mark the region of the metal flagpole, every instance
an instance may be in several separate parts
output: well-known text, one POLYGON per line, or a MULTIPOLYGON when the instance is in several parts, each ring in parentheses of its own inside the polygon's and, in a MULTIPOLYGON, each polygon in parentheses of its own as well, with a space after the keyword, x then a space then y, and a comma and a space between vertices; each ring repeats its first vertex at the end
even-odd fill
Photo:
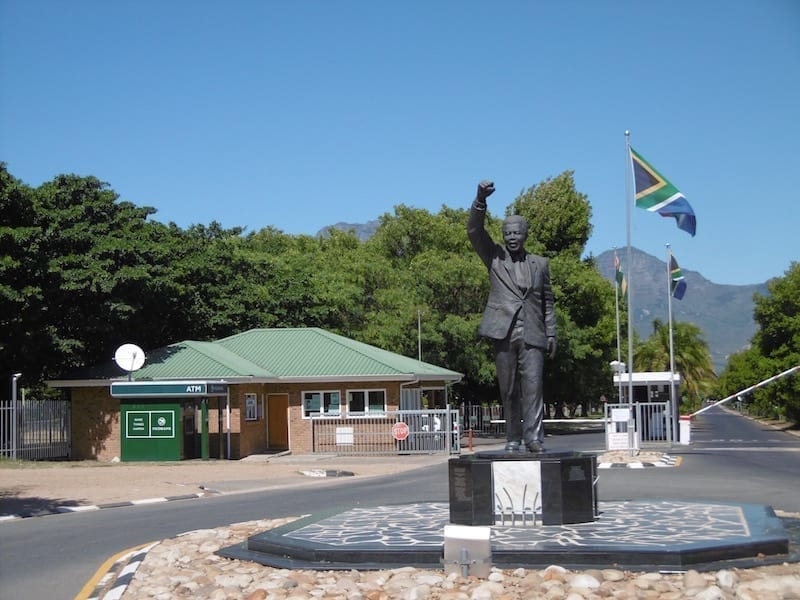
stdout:
POLYGON ((618 364, 616 369, 618 381, 618 397, 620 404, 623 398, 622 393, 622 373, 619 367, 622 363, 621 358, 621 335, 619 311, 620 284, 617 277, 618 261, 617 250, 614 246, 614 257, 615 273, 614 277, 615 283, 615 313, 616 323, 617 345, 617 362, 618 364))
POLYGON ((625 131, 626 149, 626 192, 625 196, 627 232, 627 254, 628 284, 627 288, 628 354, 627 368, 628 376, 628 400, 629 408, 628 435, 629 449, 632 456, 634 453, 634 433, 633 404, 633 308, 633 271, 632 254, 631 233, 632 207, 633 201, 632 186, 633 170, 629 138, 631 133, 627 130, 625 131))
POLYGON ((669 418, 670 426, 668 430, 671 434, 670 443, 674 441, 674 434, 672 425, 674 422, 674 414, 677 409, 677 405, 675 387, 675 370, 674 357, 673 334, 672 301, 672 276, 671 272, 672 256, 671 248, 669 242, 666 245, 668 253, 667 262, 667 282, 668 304, 669 349, 670 365, 670 411, 669 418))
POLYGON ((417 314, 418 312, 418 359, 421 363, 422 359, 422 355, 421 332, 421 311, 418 307, 417 314))

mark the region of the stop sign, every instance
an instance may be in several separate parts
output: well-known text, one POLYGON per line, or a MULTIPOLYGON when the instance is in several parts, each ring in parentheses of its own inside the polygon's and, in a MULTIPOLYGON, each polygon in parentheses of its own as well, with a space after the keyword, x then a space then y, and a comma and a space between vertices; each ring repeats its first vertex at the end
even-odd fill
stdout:
POLYGON ((405 440, 409 434, 409 427, 405 422, 399 421, 392 426, 392 435, 396 440, 401 441, 405 440))

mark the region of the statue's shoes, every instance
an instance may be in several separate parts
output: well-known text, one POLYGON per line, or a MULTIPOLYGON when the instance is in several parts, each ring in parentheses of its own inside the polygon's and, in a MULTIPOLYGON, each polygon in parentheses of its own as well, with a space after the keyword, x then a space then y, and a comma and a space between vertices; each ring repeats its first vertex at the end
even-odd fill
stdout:
POLYGON ((518 441, 510 441, 506 443, 505 447, 505 451, 508 452, 519 452, 521 449, 521 443, 518 441))
POLYGON ((544 447, 541 443, 537 442, 531 442, 526 444, 528 451, 532 453, 541 453, 545 451, 544 447))

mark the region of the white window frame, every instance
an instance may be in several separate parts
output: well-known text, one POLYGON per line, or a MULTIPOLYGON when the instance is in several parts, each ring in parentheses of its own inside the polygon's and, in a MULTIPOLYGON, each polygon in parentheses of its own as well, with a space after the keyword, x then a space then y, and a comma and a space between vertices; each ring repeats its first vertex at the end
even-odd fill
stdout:
POLYGON ((342 415, 341 400, 341 394, 340 390, 311 390, 301 392, 303 415, 303 419, 311 418, 312 415, 333 418, 338 418, 342 415), (307 410, 307 398, 314 395, 320 395, 320 411, 311 411, 307 410), (339 400, 335 405, 337 410, 330 410, 333 405, 333 395, 339 400), (326 405, 325 401, 329 398, 328 409, 325 409, 326 405))
POLYGON ((245 421, 255 421, 259 420, 258 398, 256 393, 245 393, 244 397, 245 399, 245 421))
POLYGON ((365 417, 374 416, 385 416, 387 408, 387 396, 386 389, 378 388, 368 388, 364 389, 348 389, 346 394, 347 402, 347 412, 348 416, 361 416, 365 417), (364 394, 364 411, 352 411, 351 406, 354 394, 364 394), (383 398, 382 406, 380 410, 371 410, 372 405, 370 402, 370 394, 381 394, 383 398))

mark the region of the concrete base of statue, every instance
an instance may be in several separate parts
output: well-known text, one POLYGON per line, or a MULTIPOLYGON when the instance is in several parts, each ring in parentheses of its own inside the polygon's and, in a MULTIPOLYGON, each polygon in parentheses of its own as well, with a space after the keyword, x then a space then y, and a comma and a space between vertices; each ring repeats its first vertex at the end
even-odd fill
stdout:
POLYGON ((596 456, 592 454, 569 452, 507 452, 502 450, 481 452, 449 460, 449 494, 450 520, 453 524, 526 527, 593 522, 597 514, 596 473, 596 456))

